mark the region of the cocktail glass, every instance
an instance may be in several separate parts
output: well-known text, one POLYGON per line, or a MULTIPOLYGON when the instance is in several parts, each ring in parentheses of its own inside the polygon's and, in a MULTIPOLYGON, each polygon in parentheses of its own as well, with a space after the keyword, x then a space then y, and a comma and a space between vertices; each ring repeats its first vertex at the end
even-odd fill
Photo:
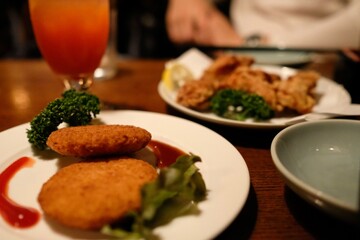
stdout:
POLYGON ((43 57, 54 72, 62 78, 66 89, 86 90, 93 84, 93 75, 95 70, 99 65, 106 48, 109 33, 110 7, 109 0, 29 0, 30 17, 33 29, 38 46, 43 57))

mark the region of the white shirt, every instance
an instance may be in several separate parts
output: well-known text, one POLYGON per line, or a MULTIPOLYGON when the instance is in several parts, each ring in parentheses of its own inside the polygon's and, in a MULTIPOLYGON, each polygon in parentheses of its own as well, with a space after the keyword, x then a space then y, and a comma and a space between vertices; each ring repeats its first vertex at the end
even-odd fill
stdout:
POLYGON ((347 47, 360 49, 360 0, 233 0, 231 6, 230 15, 234 26, 237 32, 246 37, 253 34, 260 34, 268 37, 269 44, 279 47, 295 47, 336 48, 347 47))

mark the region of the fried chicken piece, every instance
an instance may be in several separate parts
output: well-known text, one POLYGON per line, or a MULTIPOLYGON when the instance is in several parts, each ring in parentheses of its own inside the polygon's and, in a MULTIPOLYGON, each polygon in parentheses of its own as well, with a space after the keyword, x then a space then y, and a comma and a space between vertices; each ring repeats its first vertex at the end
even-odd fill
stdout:
POLYGON ((230 77, 218 84, 218 89, 224 89, 228 88, 232 89, 241 90, 249 93, 253 93, 263 97, 265 101, 269 104, 271 108, 276 109, 277 111, 281 110, 281 106, 278 106, 276 96, 276 87, 280 81, 280 77, 274 74, 269 74, 263 71, 247 67, 238 67, 231 75, 230 77))
POLYGON ((311 71, 302 71, 290 77, 285 81, 283 81, 278 85, 277 96, 278 101, 283 107, 294 110, 302 114, 310 112, 313 107, 316 103, 316 100, 312 92, 316 86, 316 83, 319 78, 320 77, 318 73, 311 71))
POLYGON ((316 72, 308 71, 299 72, 287 80, 282 80, 278 74, 268 73, 262 70, 252 66, 254 59, 246 56, 222 55, 216 59, 212 65, 207 69, 199 80, 192 80, 183 85, 179 90, 177 96, 177 102, 182 105, 200 111, 209 110, 210 100, 215 94, 219 90, 228 88, 232 89, 241 90, 250 93, 256 94, 264 98, 271 108, 277 112, 281 112, 285 109, 290 109, 302 114, 309 112, 316 103, 315 99, 312 92, 316 85, 317 80, 320 76, 316 72))
POLYGON ((237 68, 241 66, 247 67, 251 66, 254 62, 254 58, 247 56, 238 56, 234 55, 224 54, 215 59, 213 63, 206 69, 202 77, 201 78, 202 80, 215 81, 221 81, 231 75, 233 71, 237 68))
POLYGON ((106 161, 101 161, 83 162, 75 163, 61 169, 46 182, 44 183, 38 196, 38 201, 46 216, 66 226, 82 229, 99 229, 106 224, 109 224, 120 219, 129 211, 135 211, 139 209, 141 205, 141 189, 143 185, 154 180, 157 176, 157 172, 155 168, 147 162, 135 159, 128 158, 126 159, 117 159, 106 161))
POLYGON ((215 60, 205 71, 202 77, 199 79, 188 81, 180 88, 178 92, 176 101, 180 104, 186 107, 200 111, 204 111, 207 110, 210 104, 209 100, 215 93, 217 89, 219 83, 226 80, 232 73, 237 67, 244 66, 249 66, 254 63, 254 59, 252 57, 242 56, 226 55, 222 55, 215 60))
POLYGON ((47 145, 53 150, 64 156, 85 157, 90 157, 108 155, 129 153, 137 151, 145 147, 151 139, 151 134, 146 130, 139 127, 124 125, 86 125, 88 126, 67 127, 59 129, 51 133, 47 141, 47 145))
POLYGON ((177 99, 176 101, 180 104, 186 107, 200 111, 204 111, 208 109, 210 102, 209 104, 209 100, 215 93, 216 89, 214 83, 215 82, 204 80, 194 80, 186 82, 181 88, 180 88, 177 95, 177 99))

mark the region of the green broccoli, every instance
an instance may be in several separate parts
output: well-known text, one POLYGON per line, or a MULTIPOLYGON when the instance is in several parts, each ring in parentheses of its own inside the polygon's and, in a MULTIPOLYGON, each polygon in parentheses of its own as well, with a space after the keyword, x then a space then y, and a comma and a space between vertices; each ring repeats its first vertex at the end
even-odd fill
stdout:
POLYGON ((212 98, 210 103, 210 107, 211 111, 220 116, 231 119, 238 120, 244 120, 248 118, 253 118, 256 120, 265 120, 269 119, 273 117, 275 113, 273 109, 269 106, 261 96, 255 94, 251 94, 243 91, 231 89, 224 89, 217 92, 212 98))
POLYGON ((48 104, 46 108, 30 122, 30 129, 27 129, 27 137, 29 142, 40 150, 46 149, 46 142, 49 135, 56 130, 61 123, 66 123, 70 126, 88 125, 94 116, 94 119, 100 111, 100 102, 98 97, 82 91, 76 91, 71 89, 64 92, 61 98, 56 99, 48 104))

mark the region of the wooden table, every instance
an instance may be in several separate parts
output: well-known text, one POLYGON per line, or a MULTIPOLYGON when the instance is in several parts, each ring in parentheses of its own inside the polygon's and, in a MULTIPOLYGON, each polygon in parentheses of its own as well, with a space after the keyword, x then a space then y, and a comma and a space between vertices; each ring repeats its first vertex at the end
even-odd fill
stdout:
MULTIPOLYGON (((103 101, 117 109, 132 109, 171 114, 192 120, 202 124, 221 134, 237 148, 245 160, 249 169, 251 180, 251 187, 249 196, 245 205, 241 212, 228 228, 217 237, 217 239, 352 239, 359 239, 360 234, 357 228, 334 219, 314 208, 300 198, 286 186, 273 165, 269 149, 272 140, 279 130, 259 130, 225 127, 197 120, 180 113, 165 104, 157 92, 157 85, 160 79, 165 60, 120 60, 118 66, 118 74, 115 78, 110 80, 96 81, 91 91, 103 101)), ((2 60, 0 66, 0 131, 4 130, 29 121, 37 114, 51 101, 60 96, 63 90, 62 83, 57 80, 45 63, 40 60, 2 60)), ((328 62, 320 61, 306 67, 312 69, 316 69, 326 76, 331 77, 333 70, 332 65, 328 62)), ((221 214, 221 207, 218 212, 221 214)))

